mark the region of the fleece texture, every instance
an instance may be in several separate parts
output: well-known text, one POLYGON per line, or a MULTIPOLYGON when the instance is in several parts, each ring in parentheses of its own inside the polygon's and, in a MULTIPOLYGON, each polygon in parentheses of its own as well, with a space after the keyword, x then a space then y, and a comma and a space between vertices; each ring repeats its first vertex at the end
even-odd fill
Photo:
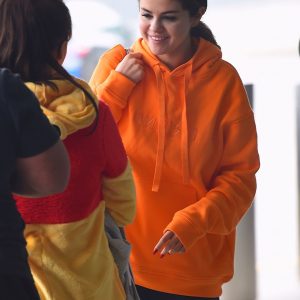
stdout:
POLYGON ((90 80, 90 84, 95 93, 109 105, 119 128, 125 147, 133 168, 137 194, 137 216, 133 224, 128 227, 126 231, 129 240, 133 246, 131 260, 132 267, 137 284, 151 289, 175 294, 199 297, 216 297, 222 294, 221 285, 232 278, 234 269, 233 265, 234 257, 236 226, 251 205, 256 191, 256 181, 255 174, 259 168, 259 157, 257 149, 257 137, 254 116, 241 80, 234 67, 222 59, 222 54, 219 48, 204 39, 196 41, 197 50, 191 59, 172 71, 152 54, 143 39, 138 39, 132 46, 132 51, 142 53, 145 73, 142 81, 137 84, 114 69, 127 53, 120 44, 106 52, 101 58, 90 80), (171 230, 179 237, 186 250, 185 254, 168 256, 162 259, 152 254, 153 248, 166 230, 171 230))
POLYGON ((132 222, 135 212, 135 193, 130 166, 116 125, 108 107, 103 102, 99 102, 99 112, 97 124, 95 111, 83 92, 66 81, 54 81, 56 87, 41 85, 27 84, 38 97, 42 107, 51 121, 60 128, 64 130, 65 136, 64 142, 70 158, 71 172, 69 183, 66 190, 62 193, 38 199, 31 199, 15 196, 18 208, 26 224, 25 233, 30 265, 38 291, 42 300, 58 300, 65 299, 80 300, 84 299, 97 300, 101 299, 114 300, 125 300, 126 298, 108 243, 104 229, 104 213, 107 209, 120 227, 132 222))

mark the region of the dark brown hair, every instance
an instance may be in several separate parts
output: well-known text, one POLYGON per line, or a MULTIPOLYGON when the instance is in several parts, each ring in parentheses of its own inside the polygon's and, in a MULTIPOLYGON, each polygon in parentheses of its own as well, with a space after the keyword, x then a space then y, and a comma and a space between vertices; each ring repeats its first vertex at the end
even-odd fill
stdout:
MULTIPOLYGON (((191 29, 191 35, 196 38, 203 38, 207 40, 215 45, 220 48, 210 28, 203 22, 199 20, 199 24, 191 29)), ((183 8, 183 9, 188 11, 191 17, 193 17, 197 15, 200 8, 203 7, 207 10, 207 0, 178 0, 181 4, 183 8)))
POLYGON ((55 55, 61 48, 63 43, 71 38, 72 32, 72 26, 71 17, 68 9, 62 0, 0 0, 0 67, 9 68, 12 72, 20 74, 22 80, 34 82, 38 84, 43 83, 52 84, 48 81, 54 78, 51 69, 55 71, 58 76, 64 78, 83 91, 96 110, 98 118, 98 108, 92 97, 87 90, 74 80, 74 79, 56 60, 55 55))

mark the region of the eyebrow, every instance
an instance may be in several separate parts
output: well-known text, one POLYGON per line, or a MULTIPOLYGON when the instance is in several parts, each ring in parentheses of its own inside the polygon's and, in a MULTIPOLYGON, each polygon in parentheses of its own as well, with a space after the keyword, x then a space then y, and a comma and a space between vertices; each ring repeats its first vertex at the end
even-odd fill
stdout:
MULTIPOLYGON (((180 11, 172 10, 171 11, 167 11, 162 13, 162 15, 167 14, 178 14, 179 12, 180 11)), ((142 8, 140 9, 148 13, 152 13, 152 12, 144 8, 142 8)))

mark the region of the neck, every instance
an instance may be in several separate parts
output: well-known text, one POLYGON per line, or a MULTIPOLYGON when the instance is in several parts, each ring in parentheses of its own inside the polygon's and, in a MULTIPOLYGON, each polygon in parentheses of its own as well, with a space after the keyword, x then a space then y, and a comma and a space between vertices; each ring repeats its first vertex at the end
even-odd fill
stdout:
POLYGON ((191 42, 186 44, 187 45, 186 49, 182 49, 182 50, 177 52, 165 54, 157 56, 161 62, 165 64, 170 70, 173 70, 180 66, 184 64, 192 58, 197 49, 197 46, 191 41, 191 42))

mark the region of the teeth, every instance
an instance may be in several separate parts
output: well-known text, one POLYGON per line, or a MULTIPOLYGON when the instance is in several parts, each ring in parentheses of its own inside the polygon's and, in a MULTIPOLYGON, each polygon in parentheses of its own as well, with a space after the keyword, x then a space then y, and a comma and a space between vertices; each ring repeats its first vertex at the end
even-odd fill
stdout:
POLYGON ((160 41, 165 39, 167 37, 160 37, 154 36, 150 36, 150 38, 156 41, 160 41))

